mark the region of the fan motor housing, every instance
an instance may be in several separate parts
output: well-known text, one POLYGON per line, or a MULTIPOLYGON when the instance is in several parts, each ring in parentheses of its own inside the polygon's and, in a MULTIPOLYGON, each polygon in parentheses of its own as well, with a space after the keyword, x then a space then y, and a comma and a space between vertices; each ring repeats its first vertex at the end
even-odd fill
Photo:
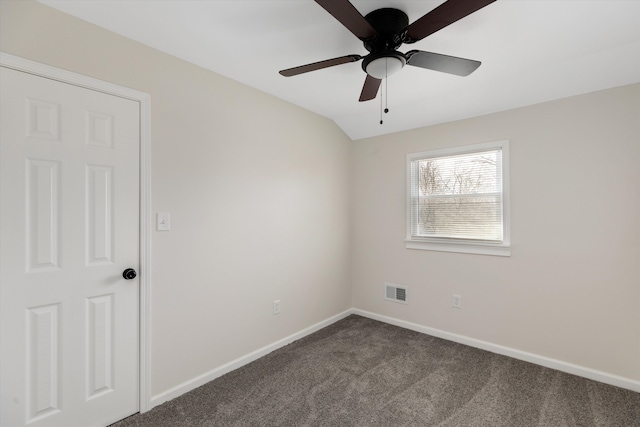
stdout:
POLYGON ((402 45, 409 22, 408 17, 405 13, 397 9, 391 8, 383 8, 372 11, 364 17, 378 33, 377 35, 372 38, 363 41, 365 47, 369 52, 388 51, 396 49, 402 45))

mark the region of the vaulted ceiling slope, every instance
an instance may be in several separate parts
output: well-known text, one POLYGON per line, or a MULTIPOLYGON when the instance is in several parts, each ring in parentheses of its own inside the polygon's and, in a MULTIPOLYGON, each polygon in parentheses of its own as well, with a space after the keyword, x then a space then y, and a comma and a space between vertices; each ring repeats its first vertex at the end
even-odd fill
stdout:
MULTIPOLYGON (((334 120, 352 140, 466 118, 632 83, 640 82, 640 0, 499 0, 412 45, 401 46, 401 52, 415 49, 478 60, 483 63, 473 74, 463 77, 407 66, 389 79, 383 87, 389 112, 380 125, 381 94, 371 101, 357 102, 366 76, 358 61, 291 77, 280 76, 279 70, 349 54, 366 55, 362 42, 314 1, 310 0, 39 0, 47 5, 228 77, 334 120)), ((392 0, 351 0, 354 7, 363 15, 380 8, 391 7, 406 12, 410 23, 440 5, 444 1, 392 0)))

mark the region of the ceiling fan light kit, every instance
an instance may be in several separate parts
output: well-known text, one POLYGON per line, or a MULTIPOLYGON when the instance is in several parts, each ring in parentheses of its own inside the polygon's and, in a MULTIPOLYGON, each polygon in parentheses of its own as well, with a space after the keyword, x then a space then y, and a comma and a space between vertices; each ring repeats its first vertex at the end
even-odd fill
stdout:
POLYGON ((281 75, 288 77, 337 65, 363 60, 362 68, 367 74, 359 101, 366 101, 376 98, 382 80, 398 72, 406 65, 462 76, 467 76, 477 69, 481 63, 473 60, 417 50, 410 51, 405 54, 397 50, 401 45, 414 43, 467 16, 497 0, 448 0, 409 25, 408 15, 398 9, 388 8, 377 9, 364 16, 347 0, 314 0, 345 27, 361 40, 369 54, 363 57, 353 54, 300 66, 280 71, 281 75))
POLYGON ((382 52, 374 55, 374 54, 367 55, 364 59, 362 65, 363 70, 370 76, 379 79, 384 79, 400 71, 405 65, 407 61, 403 55, 396 51, 391 51, 387 52, 382 52))

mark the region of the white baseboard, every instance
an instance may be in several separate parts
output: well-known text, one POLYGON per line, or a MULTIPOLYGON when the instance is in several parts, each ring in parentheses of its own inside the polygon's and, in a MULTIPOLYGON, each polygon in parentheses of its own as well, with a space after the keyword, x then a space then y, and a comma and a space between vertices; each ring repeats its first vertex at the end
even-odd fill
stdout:
POLYGON ((350 309, 311 326, 291 335, 218 367, 157 395, 152 396, 148 410, 165 402, 180 396, 217 378, 241 367, 293 342, 324 328, 352 314, 352 310, 350 309))
POLYGON ((300 339, 332 324, 350 315, 354 314, 425 334, 474 347, 557 370, 637 392, 640 392, 640 381, 630 379, 562 361, 468 337, 432 328, 363 310, 352 308, 275 342, 196 377, 151 398, 149 409, 175 398, 262 357, 292 342, 300 339))
POLYGON ((351 313, 418 332, 499 354, 511 357, 553 369, 637 392, 640 392, 640 381, 635 380, 615 375, 566 362, 507 347, 468 337, 451 333, 390 317, 385 316, 358 309, 350 309, 351 313))

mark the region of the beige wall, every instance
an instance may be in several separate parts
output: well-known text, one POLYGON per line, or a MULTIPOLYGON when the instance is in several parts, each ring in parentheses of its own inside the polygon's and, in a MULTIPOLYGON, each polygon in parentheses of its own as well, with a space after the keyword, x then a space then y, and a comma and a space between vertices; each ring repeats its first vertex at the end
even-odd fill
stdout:
POLYGON ((555 359, 640 381, 640 171, 640 85, 633 85, 466 120, 353 142, 352 276, 353 300, 356 308, 555 359), (406 153, 506 139, 510 141, 512 254, 509 258, 404 249, 406 153), (409 286, 408 306, 383 300, 383 282, 409 286), (453 293, 462 295, 462 310, 451 307, 453 293))
POLYGON ((172 231, 152 233, 152 395, 156 395, 230 361, 350 308, 349 219, 349 140, 333 122, 282 101, 59 12, 36 2, 1 0, 0 43, 1 51, 150 93, 152 118, 152 211, 170 211, 172 231), (281 315, 272 316, 272 300, 281 299, 281 315))

